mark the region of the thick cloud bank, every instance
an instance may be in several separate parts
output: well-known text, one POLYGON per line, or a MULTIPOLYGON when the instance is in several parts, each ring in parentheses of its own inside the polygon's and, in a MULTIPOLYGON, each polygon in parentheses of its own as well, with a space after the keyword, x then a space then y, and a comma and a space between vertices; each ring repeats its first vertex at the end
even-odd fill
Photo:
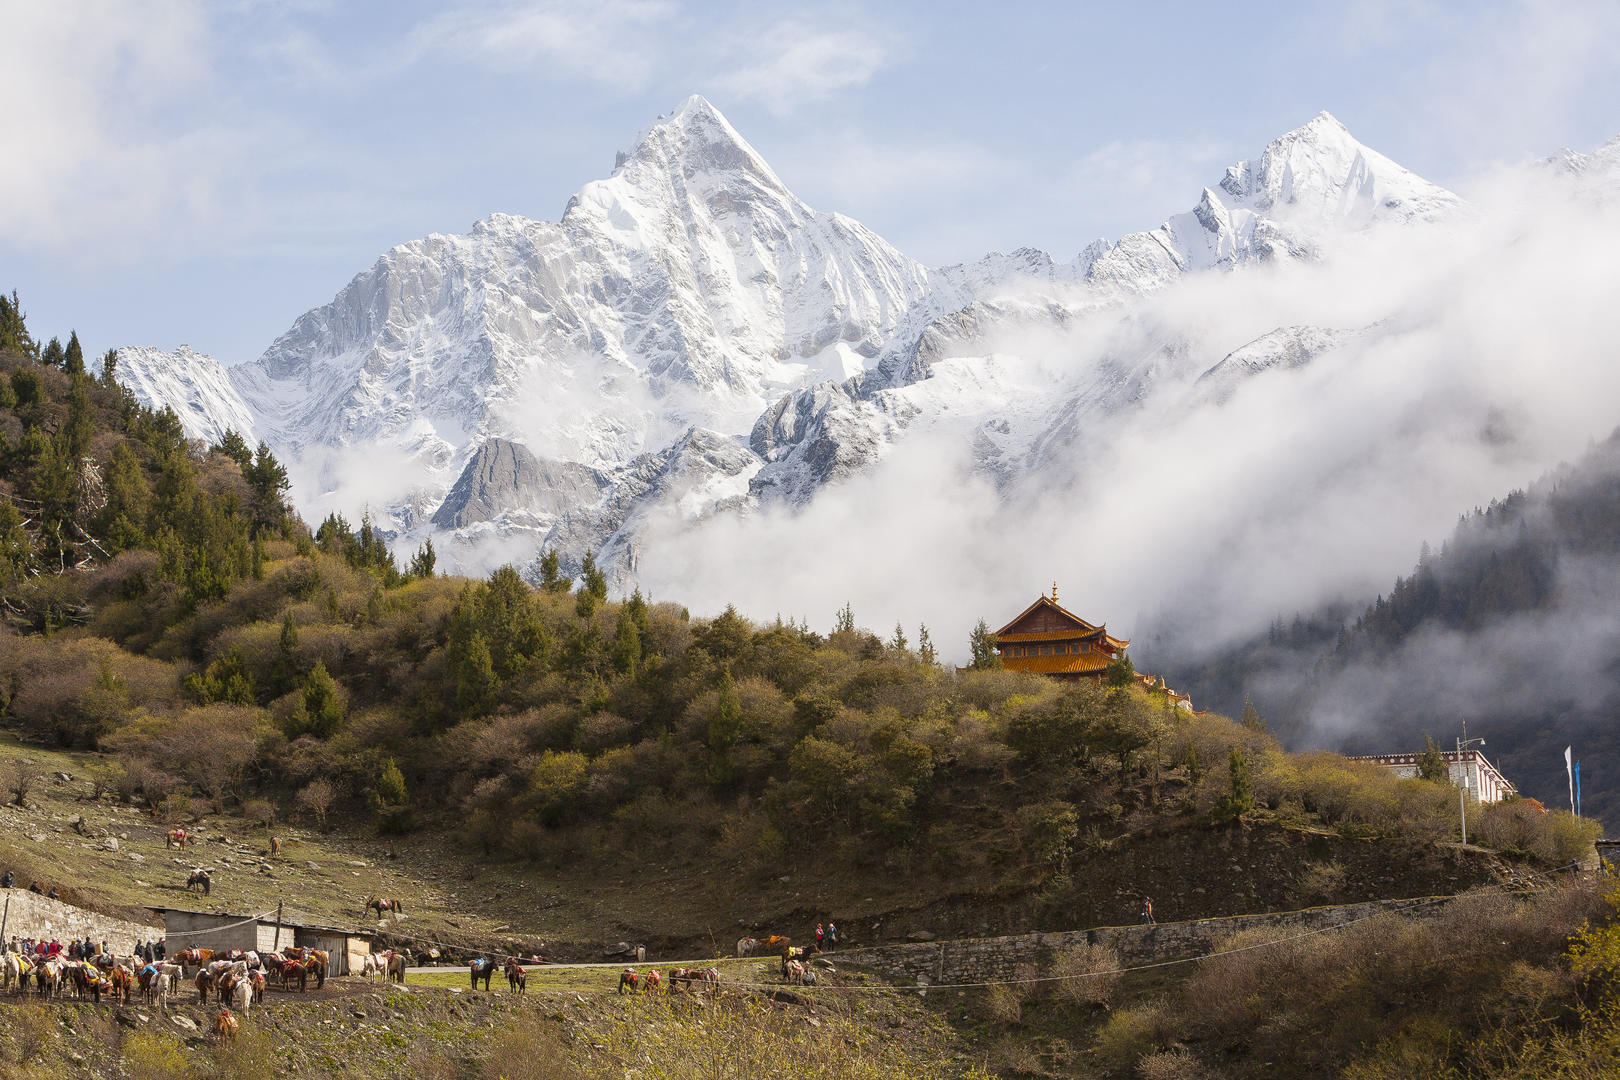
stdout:
POLYGON ((1033 413, 1042 435, 1019 448, 1019 469, 988 469, 974 439, 984 417, 919 419, 883 461, 798 510, 771 508, 654 533, 639 564, 643 587, 702 609, 733 602, 749 613, 805 617, 821 627, 846 600, 873 629, 925 622, 956 659, 976 618, 1008 618, 1056 579, 1067 605, 1125 635, 1153 634, 1156 656, 1192 659, 1261 630, 1275 615, 1382 591, 1412 564, 1419 541, 1448 535, 1459 514, 1523 484, 1620 424, 1620 324, 1612 307, 1620 269, 1620 212, 1594 180, 1540 164, 1481 185, 1465 215, 1444 224, 1384 228, 1333 237, 1319 259, 1190 276, 1151 296, 1099 304, 1078 293, 1065 299, 1076 315, 1033 330, 990 332, 948 374, 983 380, 986 398, 1017 427, 1033 413), (1344 332, 1305 336, 1327 349, 1198 380, 1226 356, 1284 327, 1344 332), (1114 374, 1124 408, 1090 409, 1087 399, 1114 374))

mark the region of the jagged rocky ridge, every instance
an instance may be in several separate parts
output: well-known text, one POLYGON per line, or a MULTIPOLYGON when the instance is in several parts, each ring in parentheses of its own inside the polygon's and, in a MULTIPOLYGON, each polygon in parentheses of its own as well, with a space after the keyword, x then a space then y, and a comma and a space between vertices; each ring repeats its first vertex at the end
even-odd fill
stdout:
POLYGON ((1318 259, 1343 230, 1438 221, 1458 210, 1460 200, 1358 143, 1326 112, 1230 169, 1188 212, 1114 243, 1097 241, 1067 263, 1030 248, 938 270, 921 266, 848 217, 806 207, 710 103, 697 96, 641 133, 606 179, 585 185, 555 223, 495 213, 461 235, 432 235, 392 249, 324 306, 305 314, 255 362, 227 368, 190 351, 123 350, 120 375, 142 401, 174 405, 192 434, 213 440, 228 426, 267 442, 292 464, 296 495, 314 516, 336 507, 354 515, 360 489, 374 518, 406 539, 449 531, 448 560, 471 569, 556 547, 574 559, 593 547, 620 576, 634 573, 639 532, 653 518, 687 520, 767 502, 805 503, 828 485, 869 466, 913 430, 941 430, 970 448, 977 467, 1004 481, 1040 467, 1052 449, 1129 411, 1160 386, 1199 383, 1190 401, 1218 402, 1255 371, 1301 364, 1334 347, 1348 328, 1278 328, 1247 347, 1189 339, 1185 326, 1156 318, 1151 298, 1188 274, 1318 259), (1103 327, 1093 354, 1053 362, 1058 336, 1081 324, 1103 327))

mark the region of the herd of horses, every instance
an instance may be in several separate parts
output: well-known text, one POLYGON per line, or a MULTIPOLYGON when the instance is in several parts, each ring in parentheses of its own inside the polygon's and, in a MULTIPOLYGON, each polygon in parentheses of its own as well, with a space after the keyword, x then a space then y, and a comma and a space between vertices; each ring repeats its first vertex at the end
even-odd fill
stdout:
MULTIPOLYGON (((247 1014, 253 1004, 262 1004, 269 980, 278 979, 283 990, 306 992, 312 977, 318 990, 324 985, 330 961, 328 952, 290 946, 277 955, 238 950, 187 949, 162 962, 148 963, 101 954, 89 960, 69 961, 58 958, 30 960, 10 951, 0 955, 0 989, 24 995, 32 987, 43 1000, 64 997, 70 991, 99 1003, 104 993, 114 1000, 130 1004, 138 993, 145 1002, 165 1009, 169 998, 182 993, 185 982, 192 981, 202 1005, 213 993, 221 1003, 247 1014)), ((403 962, 399 970, 403 981, 403 962)))

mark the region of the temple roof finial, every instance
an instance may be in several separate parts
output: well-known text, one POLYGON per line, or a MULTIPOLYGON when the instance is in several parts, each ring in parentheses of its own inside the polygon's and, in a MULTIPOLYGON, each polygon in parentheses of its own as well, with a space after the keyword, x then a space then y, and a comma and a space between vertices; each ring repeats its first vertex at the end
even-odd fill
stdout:
POLYGON ((1057 581, 1053 581, 1051 599, 1054 604, 1058 602, 1059 597, 1057 581))

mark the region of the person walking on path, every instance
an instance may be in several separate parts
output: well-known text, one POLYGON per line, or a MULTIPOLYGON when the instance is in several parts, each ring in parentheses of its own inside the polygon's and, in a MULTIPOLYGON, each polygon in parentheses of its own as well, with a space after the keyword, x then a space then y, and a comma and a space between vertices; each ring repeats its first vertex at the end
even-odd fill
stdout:
POLYGON ((1155 922, 1151 898, 1144 897, 1142 903, 1142 923, 1154 926, 1155 922))
POLYGON ((825 936, 824 925, 818 922, 815 931, 815 947, 819 952, 824 944, 825 936))
POLYGON ((830 949, 836 947, 838 940, 838 935, 835 923, 829 921, 827 925, 827 947, 830 949))

